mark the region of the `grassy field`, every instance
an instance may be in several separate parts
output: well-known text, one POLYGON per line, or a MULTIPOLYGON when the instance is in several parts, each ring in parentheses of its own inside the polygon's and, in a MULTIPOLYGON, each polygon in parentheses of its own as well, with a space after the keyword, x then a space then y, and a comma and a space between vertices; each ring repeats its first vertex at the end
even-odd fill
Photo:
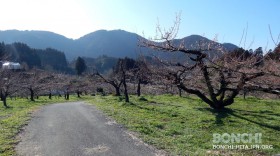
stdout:
MULTIPOLYGON (((8 100, 8 104, 11 108, 4 108, 1 101, 0 106, 0 155, 3 156, 13 155, 15 154, 14 147, 18 141, 16 138, 16 136, 24 125, 26 125, 29 119, 31 118, 32 112, 37 110, 40 106, 53 103, 61 102, 65 102, 64 98, 62 98, 62 97, 58 99, 54 97, 51 101, 46 97, 41 97, 34 102, 32 102, 26 99, 8 100)), ((73 101, 80 100, 73 96, 70 96, 70 100, 68 101, 73 101)))
MULTIPOLYGON (((254 98, 240 99, 236 99, 236 103, 231 106, 226 110, 222 112, 217 112, 211 109, 204 103, 200 100, 194 97, 182 97, 167 95, 159 96, 146 96, 139 98, 135 96, 131 96, 131 103, 125 103, 123 97, 106 96, 86 97, 79 99, 70 95, 70 101, 83 100, 87 100, 92 103, 132 131, 138 132, 139 136, 146 142, 166 151, 171 155, 271 155, 280 153, 280 101, 270 100, 263 100, 254 98), (241 150, 213 150, 213 133, 262 133, 262 145, 273 145, 273 149, 241 150)), ((0 109, 0 155, 2 156, 15 154, 14 147, 18 141, 16 137, 22 127, 26 125, 31 116, 32 112, 36 111, 41 106, 48 104, 60 102, 65 102, 64 98, 50 100, 45 97, 42 97, 34 102, 32 102, 26 99, 8 100, 9 108, 4 108, 1 104, 0 109)))
MULTIPOLYGON (((135 96, 131 96, 131 103, 125 103, 123 99, 119 97, 109 96, 97 96, 89 102, 95 105, 118 122, 126 126, 129 130, 138 132, 139 137, 148 143, 166 151, 171 155, 267 155, 280 154, 280 101, 272 100, 263 100, 255 98, 248 98, 245 100, 237 98, 235 103, 223 112, 218 112, 211 109, 204 103, 200 100, 194 97, 181 97, 169 95, 162 95, 160 96, 146 96, 139 98, 135 96), (217 133, 221 134, 226 133, 253 133, 262 133, 262 141, 260 145, 273 145, 273 149, 258 149, 236 150, 213 150, 213 133, 217 133)), ((248 147, 254 143, 247 143, 248 147)))

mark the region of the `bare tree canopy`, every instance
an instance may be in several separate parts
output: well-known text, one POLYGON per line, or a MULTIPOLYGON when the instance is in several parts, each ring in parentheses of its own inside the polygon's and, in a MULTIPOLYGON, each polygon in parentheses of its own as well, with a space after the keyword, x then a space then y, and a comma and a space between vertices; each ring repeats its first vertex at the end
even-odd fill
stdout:
POLYGON ((222 109, 226 106, 233 104, 236 96, 242 91, 261 91, 274 94, 280 94, 280 63, 272 59, 264 59, 261 48, 258 48, 255 52, 251 53, 243 49, 238 49, 233 52, 229 52, 222 48, 216 44, 200 42, 196 45, 193 45, 191 49, 187 49, 183 42, 178 44, 175 39, 179 29, 180 19, 178 15, 173 26, 169 29, 163 31, 159 25, 157 28, 157 36, 154 41, 150 41, 146 40, 140 41, 140 46, 152 48, 156 50, 173 53, 180 52, 186 54, 186 60, 182 63, 176 63, 169 61, 165 61, 161 60, 164 70, 163 74, 167 79, 171 79, 173 83, 179 88, 187 92, 188 93, 196 95, 214 109, 222 109))

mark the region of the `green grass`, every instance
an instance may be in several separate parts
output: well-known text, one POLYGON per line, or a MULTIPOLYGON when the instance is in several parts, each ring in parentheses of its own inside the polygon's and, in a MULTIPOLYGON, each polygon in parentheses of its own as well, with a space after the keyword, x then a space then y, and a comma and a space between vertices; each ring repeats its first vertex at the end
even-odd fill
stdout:
MULTIPOLYGON (((32 102, 26 99, 22 99, 12 100, 8 99, 8 104, 11 108, 4 108, 1 100, 0 107, 0 155, 3 156, 13 155, 16 153, 15 152, 14 148, 17 143, 20 140, 17 140, 16 136, 20 131, 23 126, 26 125, 30 118, 31 118, 32 112, 36 111, 39 107, 48 104, 60 102, 66 102, 63 97, 62 97, 58 99, 54 97, 51 101, 46 97, 40 97, 39 99, 34 102, 32 102)), ((68 101, 73 101, 80 100, 73 96, 70 96, 70 100, 68 101)))
POLYGON ((139 137, 148 143, 166 151, 171 155, 271 155, 280 153, 280 102, 275 100, 264 100, 253 98, 248 98, 245 100, 237 98, 235 103, 222 112, 215 111, 200 100, 194 97, 181 97, 169 95, 163 95, 159 96, 145 96, 141 98, 134 96, 130 96, 131 102, 126 104, 121 97, 107 96, 97 96, 88 102, 93 104, 120 123, 126 126, 129 130, 138 132, 139 137), (262 133, 262 145, 273 145, 273 149, 258 150, 213 150, 213 133, 262 133))

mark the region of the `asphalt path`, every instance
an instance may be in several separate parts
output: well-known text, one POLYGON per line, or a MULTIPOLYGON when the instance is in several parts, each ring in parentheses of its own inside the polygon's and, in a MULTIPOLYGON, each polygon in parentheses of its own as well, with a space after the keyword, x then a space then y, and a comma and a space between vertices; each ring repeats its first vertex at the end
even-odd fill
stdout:
POLYGON ((34 116, 23 130, 19 136, 20 140, 19 144, 16 147, 17 155, 24 156, 86 156, 90 155, 99 156, 146 156, 159 155, 154 148, 145 144, 132 133, 128 131, 120 125, 109 119, 101 112, 94 107, 83 102, 71 102, 67 103, 61 103, 45 106, 35 113, 34 116))

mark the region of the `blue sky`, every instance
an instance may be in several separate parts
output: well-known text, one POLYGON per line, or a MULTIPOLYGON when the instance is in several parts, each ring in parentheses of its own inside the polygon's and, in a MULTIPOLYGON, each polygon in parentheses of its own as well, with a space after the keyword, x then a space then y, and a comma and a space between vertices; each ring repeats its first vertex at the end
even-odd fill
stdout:
POLYGON ((172 0, 79 0, 1 0, 0 19, 0 30, 16 29, 21 30, 41 30, 52 31, 63 35, 67 37, 76 39, 88 33, 101 29, 112 30, 117 29, 121 29, 143 35, 147 38, 154 37, 156 33, 156 26, 158 22, 163 28, 169 28, 175 19, 176 13, 181 12, 181 23, 179 32, 177 38, 181 38, 193 34, 202 35, 210 39, 218 35, 218 42, 230 42, 246 48, 254 48, 261 47, 269 49, 274 47, 274 43, 271 39, 268 27, 270 25, 274 37, 276 40, 280 32, 280 0, 172 0), (246 41, 240 45, 243 30, 248 26, 246 41), (251 47, 250 42, 254 42, 251 47))

